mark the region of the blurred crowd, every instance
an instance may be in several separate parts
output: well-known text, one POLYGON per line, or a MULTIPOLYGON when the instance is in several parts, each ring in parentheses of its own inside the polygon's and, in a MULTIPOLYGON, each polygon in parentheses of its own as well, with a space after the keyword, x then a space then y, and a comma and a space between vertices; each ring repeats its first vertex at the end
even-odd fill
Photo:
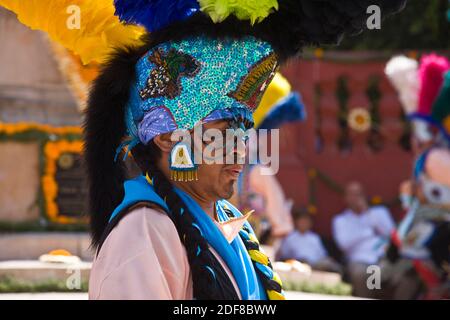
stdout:
MULTIPOLYGON (((294 229, 276 243, 276 261, 296 260, 309 265, 314 270, 339 273, 345 282, 351 283, 353 295, 361 297, 383 299, 445 298, 448 293, 448 282, 438 280, 442 278, 441 261, 434 259, 437 251, 441 251, 442 259, 446 259, 445 252, 448 252, 448 229, 425 228, 420 221, 410 230, 402 246, 399 242, 399 233, 403 232, 402 227, 408 217, 407 210, 400 224, 397 226, 388 208, 380 205, 370 206, 363 185, 358 182, 349 182, 345 188, 344 197, 346 208, 334 216, 331 227, 332 239, 322 237, 314 231, 314 217, 305 210, 293 209, 292 214, 294 229), (427 291, 432 286, 436 289, 432 292, 427 291)), ((399 190, 404 191, 404 184, 399 190)))
POLYGON ((370 266, 380 266, 380 277, 382 274, 383 261, 386 257, 386 248, 395 229, 395 223, 388 209, 383 206, 370 206, 363 187, 359 182, 351 182, 346 186, 344 197, 346 208, 334 216, 332 223, 332 240, 323 239, 313 231, 313 217, 304 210, 293 210, 293 217, 295 229, 282 240, 276 255, 276 259, 283 261, 294 259, 310 265, 314 270, 334 272, 340 273, 347 282, 351 283, 354 295, 362 297, 375 298, 386 298, 389 293, 385 290, 371 286, 367 284, 370 274, 370 266))
POLYGON ((411 177, 399 185, 399 197, 404 213, 399 223, 395 224, 389 210, 382 206, 369 206, 363 186, 357 182, 350 182, 345 189, 344 198, 347 208, 342 212, 335 215, 332 222, 332 243, 326 247, 319 236, 312 231, 313 219, 303 212, 293 212, 295 229, 282 240, 277 253, 277 259, 282 260, 293 259, 309 263, 314 269, 340 272, 345 280, 351 283, 355 295, 363 297, 391 299, 450 299, 450 78, 450 61, 447 57, 434 54, 424 54, 419 61, 405 56, 395 56, 388 62, 385 73, 397 91, 405 113, 409 120, 411 128, 410 142, 414 161, 411 177))

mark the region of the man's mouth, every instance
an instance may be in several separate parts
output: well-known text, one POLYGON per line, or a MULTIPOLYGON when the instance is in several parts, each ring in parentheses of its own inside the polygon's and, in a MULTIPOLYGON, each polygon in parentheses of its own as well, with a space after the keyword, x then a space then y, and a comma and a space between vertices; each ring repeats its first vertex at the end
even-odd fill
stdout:
POLYGON ((243 165, 234 165, 232 166, 226 167, 225 170, 232 178, 237 179, 243 170, 243 165))

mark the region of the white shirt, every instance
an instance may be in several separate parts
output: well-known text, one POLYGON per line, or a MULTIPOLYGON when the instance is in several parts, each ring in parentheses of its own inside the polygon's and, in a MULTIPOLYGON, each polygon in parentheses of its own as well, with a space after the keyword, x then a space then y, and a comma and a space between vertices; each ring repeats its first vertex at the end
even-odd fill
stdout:
POLYGON ((349 209, 340 214, 333 219, 333 234, 338 246, 344 253, 348 262, 356 262, 370 264, 375 264, 384 253, 384 240, 388 239, 395 226, 389 211, 384 207, 383 206, 372 207, 360 214, 355 213, 349 209))
POLYGON ((290 259, 294 259, 306 262, 312 265, 316 264, 319 261, 327 256, 327 253, 322 243, 320 237, 316 233, 309 231, 302 233, 296 230, 290 233, 283 241, 280 247, 280 250, 278 254, 279 259, 283 260, 290 259))

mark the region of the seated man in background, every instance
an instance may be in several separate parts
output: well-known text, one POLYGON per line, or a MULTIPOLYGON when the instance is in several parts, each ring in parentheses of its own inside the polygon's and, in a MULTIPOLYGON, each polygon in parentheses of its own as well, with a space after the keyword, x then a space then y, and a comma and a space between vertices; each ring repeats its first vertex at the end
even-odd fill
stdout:
POLYGON ((315 232, 311 231, 313 224, 312 217, 306 212, 300 210, 296 210, 293 215, 295 228, 282 242, 277 253, 277 260, 283 261, 292 259, 309 264, 312 268, 316 270, 336 272, 340 273, 341 269, 340 265, 333 260, 328 254, 319 236, 315 232))
POLYGON ((373 207, 369 207, 364 190, 361 184, 357 182, 350 182, 345 189, 345 200, 348 208, 338 215, 333 220, 333 236, 339 248, 343 251, 347 263, 346 270, 353 288, 353 294, 357 296, 366 297, 375 297, 377 293, 376 290, 370 290, 367 285, 367 280, 370 275, 367 271, 370 265, 377 265, 380 259, 384 254, 384 246, 395 226, 389 211, 385 207, 379 206, 373 207))

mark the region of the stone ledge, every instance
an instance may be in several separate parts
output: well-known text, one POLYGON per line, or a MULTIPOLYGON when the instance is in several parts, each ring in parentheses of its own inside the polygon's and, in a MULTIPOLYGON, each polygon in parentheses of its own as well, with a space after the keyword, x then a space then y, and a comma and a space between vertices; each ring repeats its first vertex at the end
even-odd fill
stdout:
POLYGON ((93 253, 90 249, 90 237, 88 233, 82 232, 26 232, 24 233, 9 233, 0 235, 0 261, 5 260, 37 260, 40 255, 47 253, 52 250, 59 249, 64 249, 86 261, 91 261, 93 257, 93 253))
POLYGON ((24 281, 37 282, 45 280, 67 280, 75 270, 80 272, 81 280, 84 281, 88 281, 91 267, 91 262, 81 262, 68 264, 66 263, 54 263, 42 262, 35 260, 19 260, 17 261, 6 261, 0 262, 0 278, 5 277, 9 277, 17 280, 24 281))

